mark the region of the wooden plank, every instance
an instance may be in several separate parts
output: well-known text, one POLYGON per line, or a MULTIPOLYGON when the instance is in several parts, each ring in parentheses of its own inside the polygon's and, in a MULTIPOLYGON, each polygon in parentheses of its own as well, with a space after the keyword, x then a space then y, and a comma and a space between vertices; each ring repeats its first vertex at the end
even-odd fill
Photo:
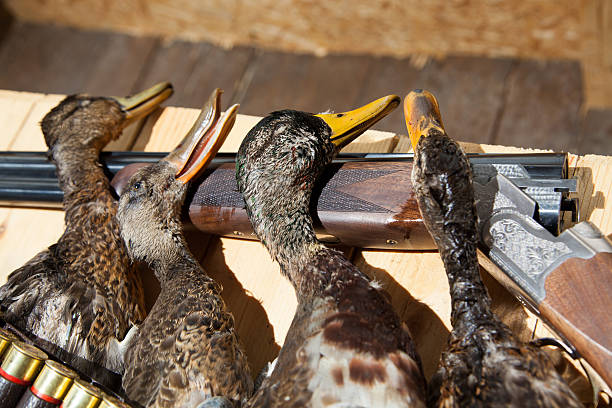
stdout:
POLYGON ((244 98, 241 102, 241 112, 246 114, 263 116, 272 111, 283 109, 292 109, 310 112, 321 112, 331 109, 339 112, 349 110, 357 107, 360 88, 368 79, 368 69, 371 59, 367 57, 349 56, 329 56, 325 58, 319 58, 312 56, 265 52, 253 62, 255 71, 250 85, 244 98))
MULTIPOLYGON (((436 95, 447 130, 455 139, 477 143, 491 143, 492 132, 498 113, 502 107, 504 81, 515 60, 471 57, 449 57, 443 59, 427 61, 421 69, 416 68, 410 59, 399 60, 390 58, 376 59, 368 73, 368 78, 361 86, 361 93, 357 104, 362 104, 385 94, 395 93, 403 98, 410 91, 417 88, 427 89, 436 95)), ((399 109, 387 118, 379 123, 376 128, 403 134, 407 132, 402 111, 399 109)))
MULTIPOLYGON (((331 53, 347 53, 398 57, 462 55, 546 59, 573 59, 581 62, 587 91, 586 107, 612 107, 611 33, 611 8, 609 0, 545 0, 521 2, 517 4, 486 0, 458 1, 449 6, 444 0, 429 2, 425 5, 414 0, 379 5, 363 0, 349 2, 345 0, 328 7, 312 7, 310 2, 302 0, 288 0, 281 6, 270 0, 254 3, 211 0, 201 1, 183 0, 178 7, 168 0, 155 0, 147 2, 110 0, 100 4, 94 0, 48 2, 44 0, 6 0, 6 5, 22 20, 61 24, 90 29, 116 30, 133 34, 211 42, 226 48, 237 45, 253 46, 290 52, 304 52, 321 56, 331 53), (386 22, 382 30, 380 21, 386 22)), ((39 89, 48 92, 60 92, 62 89, 39 89)))
MULTIPOLYGON (((171 100, 172 106, 199 107, 197 106, 192 106, 193 101, 185 99, 184 94, 190 87, 199 85, 190 82, 191 76, 198 62, 206 56, 212 46, 208 44, 197 44, 181 41, 172 42, 159 44, 152 53, 146 67, 144 67, 141 77, 138 79, 136 87, 145 87, 150 84, 162 81, 167 81, 172 82, 175 92, 171 100)), ((204 103, 204 99, 198 103, 204 103)))
POLYGON ((585 110, 593 108, 612 108, 612 6, 609 0, 587 0, 584 8, 582 20, 582 33, 583 39, 581 60, 585 85, 585 110))
POLYGON ((155 43, 155 39, 145 39, 110 33, 89 32, 60 27, 16 23, 11 28, 0 48, 0 64, 3 68, 0 77, 0 88, 41 92, 70 94, 79 92, 106 95, 129 93, 152 47, 155 43))
POLYGON ((215 86, 224 90, 223 101, 227 103, 237 103, 235 91, 245 71, 254 51, 247 48, 239 48, 227 50, 204 43, 195 43, 176 41, 158 47, 149 62, 144 74, 139 81, 140 86, 161 81, 169 81, 173 84, 175 91, 172 101, 173 105, 186 107, 199 108, 205 103, 215 86))
MULTIPOLYGON (((9 273, 23 264, 52 243, 57 241, 64 228, 64 215, 62 211, 49 211, 33 209, 3 209, 0 214, 2 218, 0 241, 0 257, 4 266, 0 273, 0 281, 4 282, 9 273)), ((46 112, 60 100, 64 99, 62 95, 40 95, 33 103, 23 121, 22 125, 9 146, 9 150, 46 150, 46 146, 38 124, 46 112)), ((26 98, 32 94, 21 95, 26 98)))
MULTIPOLYGON (((112 33, 95 33, 95 38, 105 44, 100 51, 90 56, 95 62, 94 66, 88 71, 88 76, 81 88, 75 88, 74 92, 87 93, 93 95, 124 96, 141 91, 151 86, 155 82, 143 83, 141 87, 135 85, 137 80, 142 77, 142 72, 146 69, 151 54, 158 44, 158 40, 150 37, 136 37, 112 33)), ((77 37, 76 41, 84 43, 88 40, 77 37)), ((61 89, 62 94, 67 92, 61 89)), ((78 69, 82 69, 79 64, 78 69)))
POLYGON ((565 61, 552 61, 542 62, 520 60, 507 78, 505 104, 499 127, 491 142, 495 144, 550 149, 557 151, 576 151, 580 132, 580 108, 583 96, 580 66, 577 62, 565 61))
POLYGON ((422 2, 415 0, 381 3, 364 0, 345 0, 313 6, 312 1, 292 0, 280 3, 270 0, 251 2, 208 0, 184 0, 179 3, 169 0, 132 1, 110 0, 101 3, 95 0, 58 0, 51 2, 44 0, 5 0, 6 5, 21 19, 73 25, 78 27, 119 30, 133 33, 211 41, 224 46, 246 44, 295 52, 325 53, 330 52, 359 53, 375 53, 382 55, 404 56, 415 53, 439 55, 451 53, 493 55, 576 58, 580 56, 582 40, 581 18, 585 0, 544 0, 517 2, 503 2, 484 0, 456 1, 449 3, 444 0, 422 2))
MULTIPOLYGON (((251 364, 254 374, 277 354, 291 321, 296 304, 294 291, 260 243, 226 238, 214 238, 188 231, 188 244, 209 274, 224 286, 223 297, 235 316, 237 327, 251 364)), ((430 376, 436 365, 450 327, 450 309, 447 280, 438 253, 433 251, 424 253, 397 253, 389 251, 357 251, 351 259, 359 268, 381 282, 390 293, 397 312, 410 328, 424 363, 426 374, 430 376)), ((10 216, 0 226, 0 259, 8 261, 9 271, 25 262, 32 255, 56 240, 63 227, 63 215, 60 211, 0 209, 0 213, 10 210, 10 216)), ((612 230, 612 202, 606 199, 611 192, 609 177, 612 172, 612 157, 590 156, 580 157, 571 155, 571 164, 574 174, 580 178, 581 198, 589 217, 609 235, 612 230)), ((198 109, 165 108, 148 120, 134 147, 150 150, 169 151, 182 138, 198 114, 198 109)), ((529 339, 533 331, 538 335, 550 335, 544 326, 536 323, 537 319, 524 310, 517 301, 483 271, 483 279, 493 299, 493 310, 523 339, 529 339)), ((406 151, 410 143, 406 136, 382 132, 368 131, 353 146, 352 151, 406 151)), ((223 149, 235 151, 246 133, 260 118, 240 115, 223 149)), ((468 151, 496 152, 530 151, 523 149, 465 143, 463 148, 468 151)), ((40 134, 28 130, 29 124, 18 138, 21 146, 40 146, 40 134)), ((147 290, 149 302, 153 302, 158 284, 149 274, 147 290)), ((578 385, 583 384, 575 371, 568 369, 578 385)), ((44 95, 37 110, 42 111, 44 95)), ((27 116, 34 118, 31 110, 27 116)))
POLYGON ((602 4, 603 9, 602 12, 602 37, 601 42, 603 49, 602 51, 603 55, 603 66, 611 70, 612 70, 612 46, 609 44, 612 44, 612 4, 608 1, 602 4))
POLYGON ((572 176, 578 178, 580 209, 580 221, 589 221, 593 223, 601 230, 603 234, 612 238, 612 198, 612 184, 609 177, 612 173, 612 156, 587 155, 585 156, 573 156, 570 169, 572 176))
POLYGON ((3 125, 2 137, 0 139, 0 149, 4 150, 8 150, 17 135, 23 126, 35 102, 44 96, 36 93, 26 93, 2 90, 0 93, 0 121, 3 125))
POLYGON ((589 109, 586 114, 583 122, 582 133, 577 153, 583 155, 587 154, 612 155, 612 109, 589 109))
POLYGON ((0 3, 0 41, 2 41, 9 30, 14 21, 14 17, 12 15, 7 9, 4 4, 5 3, 0 3))
POLYGON ((47 149, 42 132, 40 128, 40 123, 44 116, 49 111, 65 98, 65 95, 49 94, 51 95, 44 95, 39 99, 35 101, 30 111, 13 142, 10 146, 10 150, 33 151, 46 151, 47 149))

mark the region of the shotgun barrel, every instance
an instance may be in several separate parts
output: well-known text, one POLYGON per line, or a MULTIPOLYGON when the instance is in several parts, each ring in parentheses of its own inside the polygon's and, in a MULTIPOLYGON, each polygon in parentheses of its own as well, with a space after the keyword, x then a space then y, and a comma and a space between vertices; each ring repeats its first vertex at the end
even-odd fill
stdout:
MULTIPOLYGON (((324 242, 371 248, 419 250, 436 248, 422 222, 411 184, 412 154, 367 154, 342 154, 330 164, 318 182, 312 196, 312 213, 317 233, 324 242)), ((567 179, 567 155, 556 153, 534 154, 473 154, 469 156, 474 171, 480 173, 492 167, 509 178, 533 197, 539 203, 538 221, 554 234, 558 234, 561 227, 561 211, 570 208, 567 193, 575 189, 575 183, 567 179)), ((256 239, 247 216, 242 197, 236 187, 234 154, 217 154, 208 170, 190 188, 186 202, 185 219, 198 229, 213 234, 250 239, 256 239)), ((53 163, 48 161, 44 152, 0 152, 0 204, 16 206, 52 207, 60 208, 63 194, 58 186, 53 163)), ((110 178, 126 165, 133 163, 150 163, 158 161, 165 153, 107 152, 102 154, 101 160, 110 178)))

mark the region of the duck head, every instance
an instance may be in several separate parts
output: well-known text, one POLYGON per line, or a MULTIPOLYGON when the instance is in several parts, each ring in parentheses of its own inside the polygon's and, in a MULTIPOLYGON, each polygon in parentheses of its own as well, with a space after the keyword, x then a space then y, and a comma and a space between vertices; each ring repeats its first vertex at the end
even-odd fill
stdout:
POLYGON ((135 95, 127 97, 94 97, 86 95, 70 95, 42 119, 41 126, 47 145, 52 149, 59 141, 64 145, 78 147, 88 146, 100 149, 112 140, 118 138, 124 128, 134 121, 149 114, 160 104, 172 95, 173 90, 171 83, 163 82, 135 95))
POLYGON ((279 251, 282 246, 286 253, 300 251, 298 247, 316 241, 309 213, 310 198, 314 183, 325 167, 341 149, 400 104, 400 98, 392 94, 352 111, 340 113, 313 114, 290 110, 274 112, 259 122, 246 136, 238 152, 236 165, 238 186, 244 197, 248 214, 255 231, 272 255, 282 266, 286 257, 279 251))
POLYGON ((422 216, 427 227, 439 246, 451 245, 441 237, 457 237, 475 233, 475 220, 474 197, 470 163, 459 145, 447 135, 443 126, 437 100, 430 92, 418 89, 407 95, 404 102, 404 111, 407 128, 415 154, 412 178, 422 216))
POLYGON ((447 135, 443 125, 437 100, 431 93, 425 90, 418 89, 411 92, 405 97, 404 104, 405 119, 409 135, 415 154, 415 166, 429 175, 438 174, 442 177, 446 174, 469 170, 470 166, 465 155, 458 144, 447 135))
POLYGON ((221 115, 220 108, 220 98, 222 91, 217 88, 212 94, 192 128, 178 146, 164 158, 155 164, 143 166, 136 170, 132 167, 123 169, 126 174, 133 174, 128 178, 119 176, 112 182, 115 189, 120 196, 117 217, 120 224, 122 237, 132 259, 148 262, 151 266, 172 264, 182 257, 186 248, 181 228, 180 215, 189 181, 195 178, 206 166, 215 155, 229 133, 235 121, 238 105, 234 105, 221 115))

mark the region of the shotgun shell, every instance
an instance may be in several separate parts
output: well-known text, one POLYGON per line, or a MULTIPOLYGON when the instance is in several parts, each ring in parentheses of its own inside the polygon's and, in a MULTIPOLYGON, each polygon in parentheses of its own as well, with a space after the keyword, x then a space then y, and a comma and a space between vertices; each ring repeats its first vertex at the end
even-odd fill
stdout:
POLYGON ((14 407, 33 380, 43 364, 44 360, 48 358, 46 354, 36 347, 27 344, 20 341, 14 341, 6 353, 0 369, 0 407, 14 407))
POLYGON ((65 397, 61 407, 64 408, 93 408, 98 407, 102 399, 102 393, 94 386, 80 379, 76 379, 73 383, 65 397))
POLYGON ((30 388, 23 396, 16 408, 39 408, 56 406, 60 405, 75 377, 77 377, 77 373, 61 364, 51 360, 47 360, 33 384, 30 388))
POLYGON ((98 408, 131 408, 131 406, 115 397, 107 394, 103 394, 103 399, 98 408))
POLYGON ((5 353, 8 349, 11 343, 18 340, 16 336, 6 329, 0 328, 0 363, 2 360, 2 358, 5 353))

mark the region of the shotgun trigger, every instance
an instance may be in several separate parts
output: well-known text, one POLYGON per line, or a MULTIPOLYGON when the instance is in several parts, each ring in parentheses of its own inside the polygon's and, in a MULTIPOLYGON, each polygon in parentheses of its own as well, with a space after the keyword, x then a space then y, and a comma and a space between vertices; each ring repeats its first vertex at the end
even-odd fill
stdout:
POLYGON ((576 349, 568 343, 556 338, 550 337, 545 337, 541 338, 535 339, 529 343, 539 348, 547 346, 553 346, 558 348, 562 350, 567 354, 573 359, 579 359, 580 356, 576 349))
POLYGON ((576 349, 570 344, 560 339, 549 337, 545 337, 530 341, 531 344, 539 348, 541 347, 550 346, 556 347, 560 349, 570 357, 578 362, 587 378, 591 387, 594 407, 597 407, 600 394, 604 394, 609 401, 612 394, 612 392, 605 382, 593 368, 589 365, 587 361, 583 359, 576 349))

